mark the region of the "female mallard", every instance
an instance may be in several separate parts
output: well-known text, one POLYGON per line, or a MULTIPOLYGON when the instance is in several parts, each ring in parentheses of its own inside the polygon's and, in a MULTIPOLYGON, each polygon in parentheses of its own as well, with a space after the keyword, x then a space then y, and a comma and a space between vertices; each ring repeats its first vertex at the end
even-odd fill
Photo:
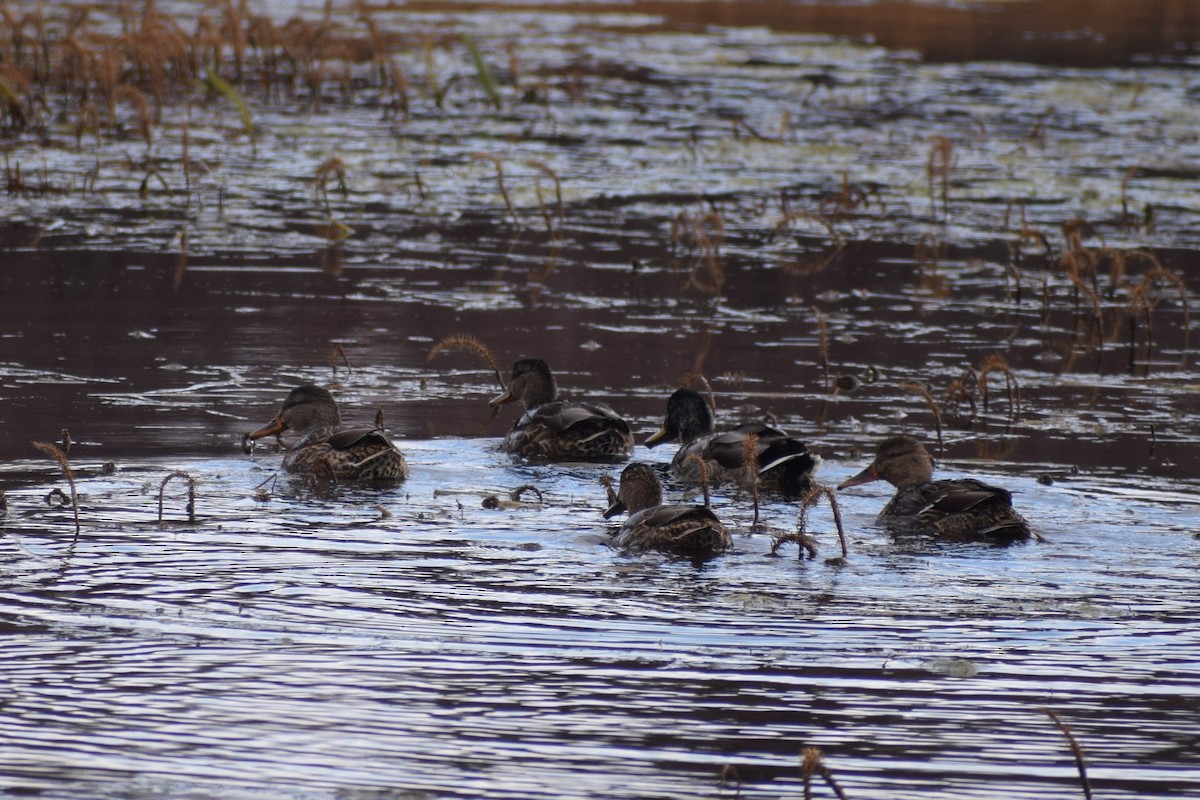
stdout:
POLYGON ((625 510, 630 514, 617 535, 616 545, 634 551, 654 549, 696 557, 712 556, 728 549, 733 542, 727 529, 707 506, 662 504, 662 485, 655 470, 647 464, 630 464, 622 471, 616 500, 602 515, 607 519, 625 510))
POLYGON ((251 441, 292 429, 302 437, 284 458, 283 467, 289 472, 346 480, 396 481, 407 478, 407 466, 403 455, 378 427, 340 428, 340 414, 332 395, 324 388, 309 384, 295 388, 288 395, 275 419, 269 424, 245 436, 251 441))
POLYGON ((879 479, 886 480, 897 489, 896 494, 877 517, 880 524, 898 534, 931 534, 952 540, 981 540, 1004 543, 1032 536, 1027 521, 1012 508, 1010 492, 972 479, 932 480, 934 465, 932 457, 919 441, 909 436, 896 436, 882 442, 872 463, 860 473, 844 481, 837 488, 841 490, 879 479))
POLYGON ((652 447, 663 441, 678 440, 681 444, 671 463, 672 474, 683 480, 701 481, 700 467, 693 455, 704 461, 708 478, 714 482, 743 480, 743 465, 748 437, 754 435, 758 477, 764 486, 777 488, 792 494, 798 493, 810 485, 813 474, 821 462, 819 456, 809 452, 804 443, 776 428, 762 423, 746 423, 721 433, 715 433, 712 415, 707 404, 699 393, 689 389, 678 389, 668 399, 666 416, 662 428, 646 440, 646 446, 652 447))
POLYGON ((526 410, 503 441, 503 450, 534 460, 547 461, 623 461, 632 454, 634 443, 630 426, 608 406, 600 403, 557 401, 557 386, 547 364, 539 359, 522 359, 515 363, 508 389, 489 402, 496 407, 517 400, 526 410))

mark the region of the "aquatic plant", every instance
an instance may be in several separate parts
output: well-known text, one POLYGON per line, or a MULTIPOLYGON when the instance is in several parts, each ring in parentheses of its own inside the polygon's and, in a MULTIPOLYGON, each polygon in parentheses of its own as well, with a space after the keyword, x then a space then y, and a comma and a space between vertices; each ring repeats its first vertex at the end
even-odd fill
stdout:
POLYGON ((186 507, 189 522, 194 522, 195 516, 195 504, 196 480, 186 472, 181 470, 176 470, 165 476, 160 485, 158 495, 158 523, 161 527, 164 523, 164 495, 167 484, 175 478, 186 480, 188 485, 188 501, 186 507))
POLYGON ((477 80, 494 107, 498 110, 502 108, 502 102, 494 79, 489 68, 486 63, 473 38, 464 32, 461 39, 467 50, 476 71, 477 80))
POLYGON ((482 358, 494 372, 498 383, 501 389, 505 388, 499 364, 490 348, 478 337, 468 334, 456 334, 444 338, 433 345, 426 359, 427 364, 443 352, 454 350, 467 350, 474 353, 482 358))
POLYGON ((954 144, 948 137, 940 135, 933 137, 927 161, 927 177, 930 197, 931 215, 936 216, 936 201, 937 189, 940 188, 941 211, 943 220, 949 218, 949 184, 954 161, 954 144))
POLYGON ((811 783, 814 775, 820 775, 830 789, 841 800, 847 800, 847 796, 835 780, 831 771, 825 763, 821 751, 816 747, 805 747, 801 755, 802 763, 801 768, 804 785, 804 799, 809 800, 811 796, 811 783))
POLYGON ((498 189, 506 205, 515 226, 519 232, 522 228, 519 216, 505 185, 503 164, 500 158, 492 154, 486 153, 473 153, 471 157, 472 164, 481 161, 487 161, 494 164, 498 189))
MULTIPOLYGON (((73 472, 68 460, 66 452, 53 443, 34 441, 30 443, 38 450, 56 461, 69 485, 70 491, 70 502, 73 512, 76 538, 80 532, 79 507, 77 490, 73 472)), ((64 442, 69 441, 69 434, 64 437, 64 442)))
POLYGON ((1051 720, 1067 740, 1071 751, 1074 757, 1080 780, 1083 793, 1086 800, 1091 800, 1092 795, 1090 783, 1087 773, 1085 756, 1082 748, 1069 726, 1056 712, 1048 708, 1041 709, 1051 720))
POLYGON ((900 383, 899 388, 904 391, 921 397, 933 414, 939 452, 943 446, 942 431, 942 415, 937 403, 924 383, 914 380, 905 380, 900 383))
POLYGON ((1004 376, 1008 406, 1008 420, 1013 421, 1019 420, 1021 408, 1020 389, 1015 374, 1001 354, 994 353, 987 356, 980 365, 978 381, 984 412, 988 412, 988 376, 993 373, 999 373, 1004 376))

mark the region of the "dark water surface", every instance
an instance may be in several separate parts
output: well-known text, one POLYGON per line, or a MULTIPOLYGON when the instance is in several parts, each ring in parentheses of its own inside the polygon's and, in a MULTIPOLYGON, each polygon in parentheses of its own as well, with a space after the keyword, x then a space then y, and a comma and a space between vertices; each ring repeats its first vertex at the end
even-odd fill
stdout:
MULTIPOLYGON (((424 4, 373 11, 413 84, 409 116, 385 114, 364 67, 353 99, 341 102, 332 77, 323 109, 250 97, 259 130, 254 152, 220 98, 164 108, 153 143, 114 134, 75 140, 67 117, 1 138, 10 177, 0 242, 0 481, 9 509, 0 521, 0 786, 13 795, 59 798, 705 798, 734 796, 733 767, 745 798, 801 798, 800 750, 817 746, 848 798, 1074 798, 1083 795, 1070 745, 1046 712, 1056 712, 1084 748, 1095 798, 1200 797, 1200 401, 1195 290, 1200 258, 1194 14, 1188 4, 1139 4, 1158 24, 1097 3, 1092 28, 1025 14, 1029 50, 948 54, 875 32, 861 3, 858 33, 820 20, 847 19, 846 4, 808 4, 786 24, 768 16, 792 4, 748 3, 741 18, 700 2, 685 12, 645 3, 630 7, 424 4), (629 418, 641 440, 658 427, 666 397, 690 371, 710 380, 723 424, 771 415, 825 458, 819 478, 831 486, 860 470, 882 436, 914 432, 938 452, 940 475, 969 473, 1007 487, 1045 541, 1004 548, 892 539, 872 523, 890 493, 879 483, 838 495, 851 555, 842 564, 829 510, 812 512, 820 556, 809 561, 771 539, 796 528, 796 503, 766 496, 758 526, 748 497, 722 487, 713 505, 734 530, 735 550, 706 564, 611 550, 601 480, 614 466, 516 464, 496 448, 515 411, 488 420, 497 380, 473 352, 428 353, 437 341, 460 332, 483 338, 505 367, 521 355, 549 360, 564 395, 602 398, 629 418), (305 380, 332 385, 347 420, 383 418, 408 457, 412 477, 398 488, 317 490, 278 474, 278 453, 240 451, 240 434, 268 421, 289 388, 305 380), (78 536, 59 465, 29 443, 59 441, 66 427, 79 499, 78 536), (490 108, 461 43, 468 32, 500 76, 501 110, 490 108), (319 200, 314 174, 334 154, 344 162, 347 190, 319 200), (532 483, 545 500, 489 511, 482 500, 532 483), (1001 354, 1018 395, 993 371, 986 411, 977 379, 990 355, 1001 354), (905 381, 922 382, 943 413, 940 451, 933 412, 905 381), (339 244, 318 235, 331 216, 355 230, 339 244), (170 190, 137 192, 152 163, 170 190), (183 478, 161 483, 177 469, 197 481, 193 519, 183 478), (516 218, 497 188, 495 163, 502 163, 516 218), (189 184, 179 168, 188 117, 189 184), (552 173, 562 180, 563 214, 556 214, 552 173), (950 163, 944 203, 937 164, 950 163), (1072 43, 1056 61, 1043 44, 1072 43), (446 85, 440 109, 428 86, 446 85)), ((902 4, 911 30, 967 31, 964 5, 902 4)), ((322 15, 318 7, 275 4, 263 13, 322 15)), ((665 464, 671 450, 638 448, 635 459, 665 464)), ((337 10, 338 31, 359 31, 353 11, 337 10)))

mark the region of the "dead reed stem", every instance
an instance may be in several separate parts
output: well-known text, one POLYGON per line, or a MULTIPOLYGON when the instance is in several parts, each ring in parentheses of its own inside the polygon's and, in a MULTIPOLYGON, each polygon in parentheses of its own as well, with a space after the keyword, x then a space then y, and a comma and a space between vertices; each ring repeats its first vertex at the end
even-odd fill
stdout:
POLYGON ((828 342, 828 335, 826 321, 823 313, 815 305, 812 309, 816 317, 818 329, 818 356, 823 374, 825 388, 828 390, 830 386, 830 376, 828 342))
POLYGON ((906 380, 901 383, 899 388, 911 394, 915 394, 923 399, 933 414, 939 452, 943 447, 942 424, 942 417, 940 409, 928 389, 923 383, 913 380, 906 380))
POLYGON ((495 168, 498 188, 500 192, 515 226, 519 232, 522 228, 519 217, 505 185, 503 164, 496 155, 485 153, 475 153, 471 155, 472 163, 480 161, 487 161, 493 164, 495 168))
MULTIPOLYGON (((704 501, 704 506, 708 509, 711 505, 709 483, 710 476, 707 462, 698 453, 693 453, 686 459, 685 463, 695 462, 700 480, 704 501)), ((757 522, 757 502, 755 508, 755 522, 757 522)))
POLYGON ((848 549, 839 507, 835 493, 829 486, 815 482, 806 492, 801 500, 797 523, 797 531, 802 534, 807 532, 808 512, 817 505, 822 497, 828 500, 838 534, 841 550, 841 557, 844 561, 848 556, 848 549))
POLYGON ((825 765, 821 751, 814 747, 805 747, 802 753, 802 776, 804 784, 804 800, 811 800, 812 795, 811 784, 813 775, 819 774, 830 789, 841 800, 847 800, 847 796, 837 783, 828 767, 825 765))
POLYGON ((77 489, 72 471, 66 453, 53 443, 35 441, 30 443, 37 449, 57 462, 69 484, 71 501, 73 511, 76 537, 80 534, 80 526, 77 489))
POLYGON ((1060 717, 1056 712, 1048 708, 1041 709, 1054 723, 1067 740, 1075 760, 1080 779, 1081 787, 1086 800, 1091 800, 1092 794, 1086 767, 1086 759, 1082 748, 1070 728, 1060 717))
POLYGON ((740 485, 749 485, 754 511, 753 524, 759 524, 759 498, 758 461, 757 456, 758 436, 751 432, 744 439, 740 485))
POLYGON ((940 183, 940 192, 943 218, 948 218, 949 210, 949 180, 953 165, 953 142, 946 136, 935 136, 932 141, 927 164, 927 174, 931 204, 931 213, 936 214, 936 188, 940 183))
POLYGON ((186 472, 179 470, 174 470, 161 481, 158 497, 158 525, 163 526, 164 506, 164 495, 167 484, 174 478, 180 478, 188 481, 188 501, 186 507, 189 522, 194 522, 195 516, 195 499, 196 481, 186 472))
POLYGON ((337 343, 332 351, 330 364, 333 377, 336 379, 337 375, 339 357, 345 367, 348 374, 352 374, 352 368, 342 344, 337 343))
POLYGON ((479 356, 493 369, 498 383, 501 389, 506 388, 503 380, 498 362, 489 347, 480 338, 467 334, 456 334, 442 339, 432 347, 426 360, 426 364, 430 362, 437 356, 443 352, 451 350, 468 350, 479 356))
POLYGON ((1021 410, 1020 389, 1014 373, 1000 354, 991 354, 985 358, 980 368, 978 383, 985 414, 988 410, 988 376, 993 372, 998 372, 1003 374, 1005 378, 1008 404, 1008 416, 1010 420, 1015 421, 1019 419, 1021 410))

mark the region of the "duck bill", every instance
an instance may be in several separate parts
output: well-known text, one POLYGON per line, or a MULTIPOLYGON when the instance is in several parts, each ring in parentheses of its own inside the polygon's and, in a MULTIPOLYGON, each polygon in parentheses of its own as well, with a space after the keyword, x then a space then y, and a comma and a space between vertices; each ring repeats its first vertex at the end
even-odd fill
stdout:
POLYGON ((271 423, 249 434, 248 439, 252 441, 268 436, 280 434, 285 430, 287 430, 287 426, 279 415, 271 423))
POLYGON ((516 400, 516 398, 510 389, 506 389, 502 393, 489 401, 489 404, 494 407, 498 407, 516 400))
POLYGON ((603 514, 604 519, 609 519, 626 510, 626 506, 624 502, 620 500, 616 500, 603 514))
POLYGON ((662 427, 657 432, 653 434, 645 440, 645 445, 648 447, 652 447, 668 439, 668 435, 666 428, 662 427))
POLYGON ((881 478, 874 463, 873 463, 856 475, 844 481, 837 486, 838 491, 842 490, 874 481, 881 478))

